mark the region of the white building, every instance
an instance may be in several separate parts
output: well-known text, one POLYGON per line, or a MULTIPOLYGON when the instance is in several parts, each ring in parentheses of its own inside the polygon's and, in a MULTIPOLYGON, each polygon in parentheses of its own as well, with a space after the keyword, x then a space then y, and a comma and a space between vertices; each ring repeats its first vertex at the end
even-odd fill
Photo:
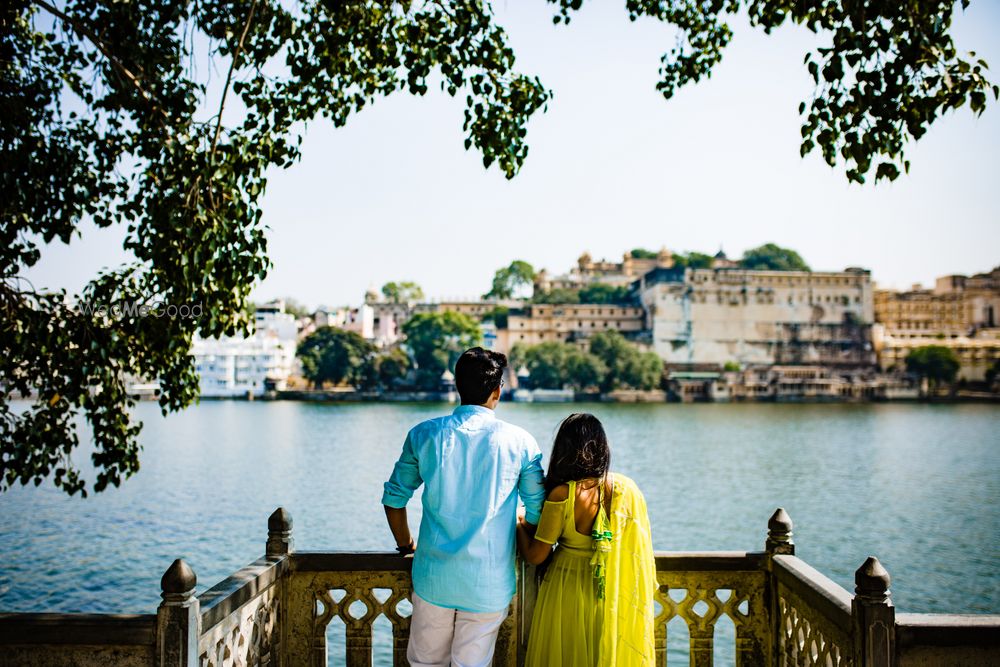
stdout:
POLYGON ((191 352, 200 378, 201 397, 244 397, 248 395, 262 395, 267 388, 282 389, 296 366, 297 329, 294 317, 284 311, 284 303, 279 301, 259 307, 255 315, 255 332, 250 338, 228 337, 217 339, 194 338, 191 352))

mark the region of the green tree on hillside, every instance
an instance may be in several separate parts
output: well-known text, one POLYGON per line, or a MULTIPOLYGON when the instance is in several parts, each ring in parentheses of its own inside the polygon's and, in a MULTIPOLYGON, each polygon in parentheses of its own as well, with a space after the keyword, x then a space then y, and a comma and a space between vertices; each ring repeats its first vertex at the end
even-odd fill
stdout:
POLYGON ((630 251, 630 256, 634 259, 655 259, 658 257, 658 253, 654 251, 643 248, 636 248, 630 251))
POLYGON ((412 367, 412 362, 409 356, 400 348, 393 348, 387 352, 377 355, 374 360, 374 371, 378 384, 386 389, 392 390, 405 379, 412 367))
POLYGON ((566 383, 577 391, 584 391, 594 388, 599 388, 608 371, 604 363, 594 354, 581 350, 574 345, 565 358, 565 369, 566 383))
POLYGON ((515 260, 508 266, 497 270, 494 275, 491 290, 483 297, 487 299, 511 299, 521 290, 532 287, 534 283, 535 271, 531 264, 522 260, 515 260))
POLYGON ((654 352, 641 352, 636 349, 635 354, 630 355, 627 362, 621 370, 620 383, 624 386, 635 389, 644 390, 652 390, 660 388, 662 383, 664 367, 662 359, 654 352))
POLYGON ((388 282, 382 286, 381 291, 388 302, 397 304, 418 302, 424 298, 424 293, 421 287, 417 283, 410 281, 402 282, 388 282))
POLYGON ((712 256, 707 254, 695 251, 685 253, 676 253, 673 255, 674 265, 680 268, 691 268, 695 269, 704 268, 711 268, 713 260, 712 256))
POLYGON ((661 382, 664 362, 653 352, 642 352, 633 344, 627 341, 618 330, 597 333, 590 338, 590 352, 606 366, 607 371, 601 383, 601 390, 605 392, 620 388, 627 388, 648 390, 658 388, 661 382))
POLYGON ((548 389, 562 389, 566 382, 566 358, 571 346, 562 342, 551 341, 529 346, 516 345, 512 348, 511 355, 512 364, 518 368, 525 367, 530 374, 530 381, 533 388, 548 389))
POLYGON ((746 251, 739 263, 742 268, 754 270, 801 271, 811 271, 811 269, 796 251, 781 247, 773 243, 769 243, 746 251))
POLYGON ((530 383, 533 388, 548 389, 557 389, 570 388, 580 391, 599 386, 607 371, 603 363, 593 355, 580 349, 572 344, 559 341, 550 341, 529 346, 517 344, 512 348, 510 357, 512 367, 517 368, 525 367, 530 375, 530 383))
POLYGON ((991 387, 1000 375, 1000 359, 993 360, 993 362, 985 372, 985 383, 991 387))
MULTIPOLYGON (((138 424, 131 415, 125 376, 159 378, 163 412, 182 409, 197 398, 200 384, 189 351, 195 334, 208 338, 250 332, 244 301, 269 269, 262 202, 269 174, 298 162, 304 129, 321 118, 340 128, 359 110, 398 90, 424 95, 431 81, 464 104, 463 142, 511 179, 527 158, 527 120, 551 98, 541 81, 514 70, 514 54, 488 3, 447 0, 438 2, 182 1, 36 0, 1 6, 0 161, 4 167, 0 203, 0 490, 53 477, 56 486, 74 494, 88 487, 70 458, 79 443, 78 415, 87 419, 95 444, 93 489, 99 491, 139 470, 138 424), (52 242, 71 243, 90 222, 100 227, 121 226, 132 262, 100 272, 78 296, 38 289, 24 275, 52 242), (111 306, 154 302, 198 308, 198 316, 166 318, 108 311, 111 306), (37 396, 29 410, 11 404, 16 397, 37 396), (207 84, 217 69, 225 73, 221 87, 207 84), (191 66, 207 55, 209 67, 191 66)), ((830 165, 843 164, 849 180, 893 178, 909 167, 904 149, 944 113, 965 104, 977 115, 1000 90, 985 79, 986 63, 959 54, 950 33, 954 1, 861 3, 836 0, 821 3, 767 0, 696 3, 673 0, 629 0, 629 18, 649 17, 676 27, 678 40, 663 57, 657 89, 668 99, 682 86, 709 77, 733 34, 727 21, 745 19, 768 32, 788 20, 816 30, 825 46, 807 55, 805 65, 816 85, 802 104, 802 154, 817 150, 830 165)), ((558 23, 569 22, 581 0, 555 0, 558 23)))
POLYGON ((580 303, 580 291, 576 289, 566 288, 554 288, 548 291, 534 294, 531 302, 542 304, 571 304, 580 303))
POLYGON ((458 358, 466 349, 478 345, 481 340, 481 331, 477 322, 466 314, 450 312, 419 313, 413 316, 403 324, 402 331, 406 337, 405 346, 410 350, 417 367, 417 384, 424 389, 433 390, 439 386, 442 374, 447 370, 453 367, 458 358))
POLYGON ((905 359, 907 371, 927 379, 932 386, 953 383, 960 368, 960 361, 953 349, 944 346, 936 345, 929 345, 915 348, 909 353, 905 359))
POLYGON ((506 306, 497 306, 492 309, 483 315, 483 321, 492 321, 498 329, 504 329, 508 328, 508 323, 510 308, 506 306))
POLYGON ((580 303, 599 304, 622 304, 630 302, 629 289, 627 286, 615 286, 603 283, 591 283, 579 289, 578 296, 580 303))
POLYGON ((376 352, 374 346, 356 333, 334 327, 328 326, 319 328, 301 341, 296 352, 302 364, 303 374, 318 390, 325 382, 335 385, 346 383, 356 387, 363 383, 367 366, 376 352))

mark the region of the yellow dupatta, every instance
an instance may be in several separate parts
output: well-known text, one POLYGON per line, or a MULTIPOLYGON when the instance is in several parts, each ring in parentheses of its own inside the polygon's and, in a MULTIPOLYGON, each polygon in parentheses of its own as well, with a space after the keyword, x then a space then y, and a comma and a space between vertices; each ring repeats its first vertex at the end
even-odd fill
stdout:
POLYGON ((654 665, 653 597, 657 584, 648 513, 644 498, 631 478, 614 473, 610 516, 611 548, 603 557, 604 591, 602 627, 598 648, 598 666, 603 667, 645 667, 654 665))

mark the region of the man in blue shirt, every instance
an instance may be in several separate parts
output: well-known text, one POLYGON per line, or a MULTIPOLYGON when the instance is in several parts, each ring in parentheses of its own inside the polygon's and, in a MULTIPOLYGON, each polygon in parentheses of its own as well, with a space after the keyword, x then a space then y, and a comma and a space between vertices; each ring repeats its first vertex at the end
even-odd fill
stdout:
POLYGON ((499 628, 506 616, 516 588, 515 558, 515 527, 519 496, 525 504, 525 521, 537 525, 544 498, 540 449, 533 437, 524 430, 495 418, 494 410, 499 401, 506 356, 477 347, 464 352, 455 366, 455 383, 462 402, 451 415, 425 421, 410 429, 389 481, 384 484, 383 504, 399 553, 414 553, 412 570, 413 608, 407 657, 412 667, 448 666, 477 667, 490 664, 499 628), (423 513, 417 545, 411 538, 405 506, 421 483, 423 513))

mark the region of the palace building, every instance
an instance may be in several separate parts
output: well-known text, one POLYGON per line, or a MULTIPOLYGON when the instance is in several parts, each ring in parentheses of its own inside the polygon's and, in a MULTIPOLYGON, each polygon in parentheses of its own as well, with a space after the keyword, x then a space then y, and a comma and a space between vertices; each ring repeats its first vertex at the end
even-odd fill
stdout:
POLYGON ((1000 266, 989 272, 971 276, 951 275, 938 278, 932 290, 918 285, 907 291, 877 289, 874 293, 874 306, 877 325, 874 338, 881 368, 885 370, 903 370, 907 355, 915 348, 931 345, 943 346, 953 350, 960 361, 959 380, 978 382, 985 379, 987 370, 1000 358, 1000 266))
POLYGON ((653 349, 668 363, 675 364, 819 364, 843 367, 871 366, 876 362, 871 337, 874 317, 870 271, 852 267, 842 272, 770 271, 730 268, 688 269, 659 269, 649 272, 633 285, 646 312, 646 327, 651 333, 653 349))
POLYGON ((508 317, 508 328, 503 352, 508 350, 516 344, 529 345, 552 341, 573 342, 585 347, 587 338, 596 333, 613 330, 618 331, 628 337, 635 337, 645 329, 645 313, 642 307, 635 305, 603 304, 531 304, 511 311, 508 317))

